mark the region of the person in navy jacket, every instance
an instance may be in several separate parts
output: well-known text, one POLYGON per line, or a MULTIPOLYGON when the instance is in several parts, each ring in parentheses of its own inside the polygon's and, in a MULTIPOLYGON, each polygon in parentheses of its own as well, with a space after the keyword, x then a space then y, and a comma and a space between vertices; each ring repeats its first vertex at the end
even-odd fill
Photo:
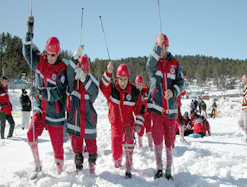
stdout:
POLYGON ((163 174, 162 152, 163 148, 163 139, 165 139, 166 153, 167 162, 166 163, 166 175, 165 173, 167 179, 172 179, 172 169, 173 151, 175 139, 175 128, 176 126, 175 121, 178 116, 178 103, 177 101, 180 94, 182 93, 184 84, 184 80, 180 65, 176 59, 168 52, 169 42, 167 36, 161 33, 157 38, 153 49, 147 61, 146 66, 147 70, 148 70, 151 82, 149 93, 148 108, 151 113, 152 117, 153 123, 152 133, 155 146, 155 152, 157 171, 154 178, 160 178, 163 174))
POLYGON ((96 111, 93 106, 99 92, 98 82, 95 78, 90 72, 91 66, 89 58, 85 56, 80 55, 82 51, 81 45, 79 46, 70 61, 70 65, 68 66, 67 73, 69 78, 68 81, 67 109, 68 113, 67 122, 67 130, 70 135, 73 151, 75 155, 75 159, 76 171, 78 172, 83 169, 83 141, 85 141, 87 151, 89 154, 88 160, 90 173, 93 174, 95 173, 95 168, 97 156, 97 144, 96 139, 97 131, 96 133, 97 115, 96 111))
POLYGON ((64 160, 63 139, 65 118, 66 104, 66 91, 67 85, 66 70, 68 64, 60 59, 60 43, 57 37, 51 37, 47 40, 45 48, 46 50, 44 54, 39 54, 32 50, 32 55, 30 51, 32 42, 31 41, 33 34, 33 24, 34 20, 33 17, 29 17, 28 22, 28 30, 23 47, 23 55, 25 59, 28 64, 32 69, 35 74, 35 85, 31 87, 30 95, 35 97, 33 112, 34 112, 27 134, 27 141, 31 148, 35 163, 35 172, 41 172, 41 166, 38 149, 38 138, 42 133, 45 127, 48 130, 53 148, 54 152, 55 162, 57 166, 57 172, 59 175, 62 171, 64 160))

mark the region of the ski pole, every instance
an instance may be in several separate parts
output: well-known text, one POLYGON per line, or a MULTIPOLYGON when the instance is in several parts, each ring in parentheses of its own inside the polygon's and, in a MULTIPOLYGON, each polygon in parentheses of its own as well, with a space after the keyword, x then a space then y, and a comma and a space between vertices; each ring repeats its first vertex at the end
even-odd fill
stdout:
POLYGON ((108 55, 108 59, 110 60, 110 56, 107 43, 105 34, 102 21, 101 16, 99 16, 100 22, 101 23, 102 31, 103 33, 106 46, 108 55))
MULTIPOLYGON (((101 16, 99 16, 100 21, 102 29, 102 30, 104 37, 105 42, 108 55, 109 62, 111 60, 108 47, 106 38, 103 26, 103 22, 102 21, 101 16)), ((114 72, 112 75, 113 82, 113 86, 115 83, 114 72)))
MULTIPOLYGON (((83 9, 85 8, 82 8, 81 22, 80 37, 80 47, 82 43, 82 32, 83 18, 83 9)), ((78 112, 79 108, 78 110, 79 107, 78 107, 76 111, 75 122, 75 126, 77 126, 78 122, 78 112)), ((80 80, 77 80, 77 90, 79 93, 79 84, 80 80)), ((79 103, 77 104, 79 105, 79 103)))
POLYGON ((81 26, 80 39, 80 46, 82 43, 82 32, 83 18, 83 9, 85 8, 82 8, 82 12, 81 21, 81 26))
MULTIPOLYGON (((31 41, 30 48, 30 54, 31 68, 30 72, 31 78, 31 82, 32 86, 34 86, 33 73, 33 63, 32 48, 33 43, 32 34, 34 33, 30 33, 30 43, 31 41)), ((35 141, 35 132, 34 117, 34 101, 32 101, 32 112, 33 116, 32 117, 32 122, 31 120, 33 127, 33 145, 35 141)), ((32 17, 32 0, 30 0, 30 17, 32 17)), ((33 96, 32 97, 35 101, 35 97, 33 96)))
POLYGON ((160 29, 161 34, 162 32, 161 19, 160 9, 159 0, 157 0, 158 4, 159 15, 160 29))

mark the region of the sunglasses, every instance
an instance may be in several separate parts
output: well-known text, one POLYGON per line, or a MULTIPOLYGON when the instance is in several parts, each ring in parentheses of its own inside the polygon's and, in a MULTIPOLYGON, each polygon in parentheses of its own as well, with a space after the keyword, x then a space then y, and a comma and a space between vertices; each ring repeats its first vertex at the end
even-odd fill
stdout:
POLYGON ((53 57, 57 56, 56 55, 56 53, 48 53, 47 51, 47 55, 53 57))

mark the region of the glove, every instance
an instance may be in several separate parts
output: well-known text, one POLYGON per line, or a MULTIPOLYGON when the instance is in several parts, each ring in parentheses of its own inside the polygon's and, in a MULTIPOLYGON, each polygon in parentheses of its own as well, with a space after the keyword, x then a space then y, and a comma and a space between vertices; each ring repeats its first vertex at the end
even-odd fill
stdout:
POLYGON ((137 134, 138 133, 140 132, 142 127, 139 125, 135 125, 134 130, 137 134))
POLYGON ((29 17, 27 23, 27 32, 29 35, 33 35, 34 19, 34 17, 29 17))
POLYGON ((86 79, 86 73, 81 69, 83 68, 77 67, 76 66, 75 73, 76 73, 75 78, 77 80, 79 80, 84 83, 86 79))
POLYGON ((73 58, 76 60, 81 56, 84 49, 83 46, 84 48, 83 44, 82 46, 79 46, 73 54, 73 58))
POLYGON ((39 89, 34 86, 33 85, 30 89, 30 96, 33 96, 34 97, 38 95, 40 97, 42 97, 41 90, 39 89))

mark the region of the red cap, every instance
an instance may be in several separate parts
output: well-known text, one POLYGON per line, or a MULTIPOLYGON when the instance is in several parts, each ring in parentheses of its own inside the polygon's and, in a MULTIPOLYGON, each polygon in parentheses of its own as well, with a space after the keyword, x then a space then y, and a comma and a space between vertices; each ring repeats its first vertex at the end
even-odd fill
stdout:
POLYGON ((50 37, 47 42, 46 45, 46 51, 51 52, 56 52, 56 53, 60 51, 60 44, 59 40, 55 37, 50 37))
POLYGON ((120 64, 117 69, 116 72, 116 76, 119 77, 129 77, 130 73, 129 72, 128 66, 127 68, 126 64, 120 64))

